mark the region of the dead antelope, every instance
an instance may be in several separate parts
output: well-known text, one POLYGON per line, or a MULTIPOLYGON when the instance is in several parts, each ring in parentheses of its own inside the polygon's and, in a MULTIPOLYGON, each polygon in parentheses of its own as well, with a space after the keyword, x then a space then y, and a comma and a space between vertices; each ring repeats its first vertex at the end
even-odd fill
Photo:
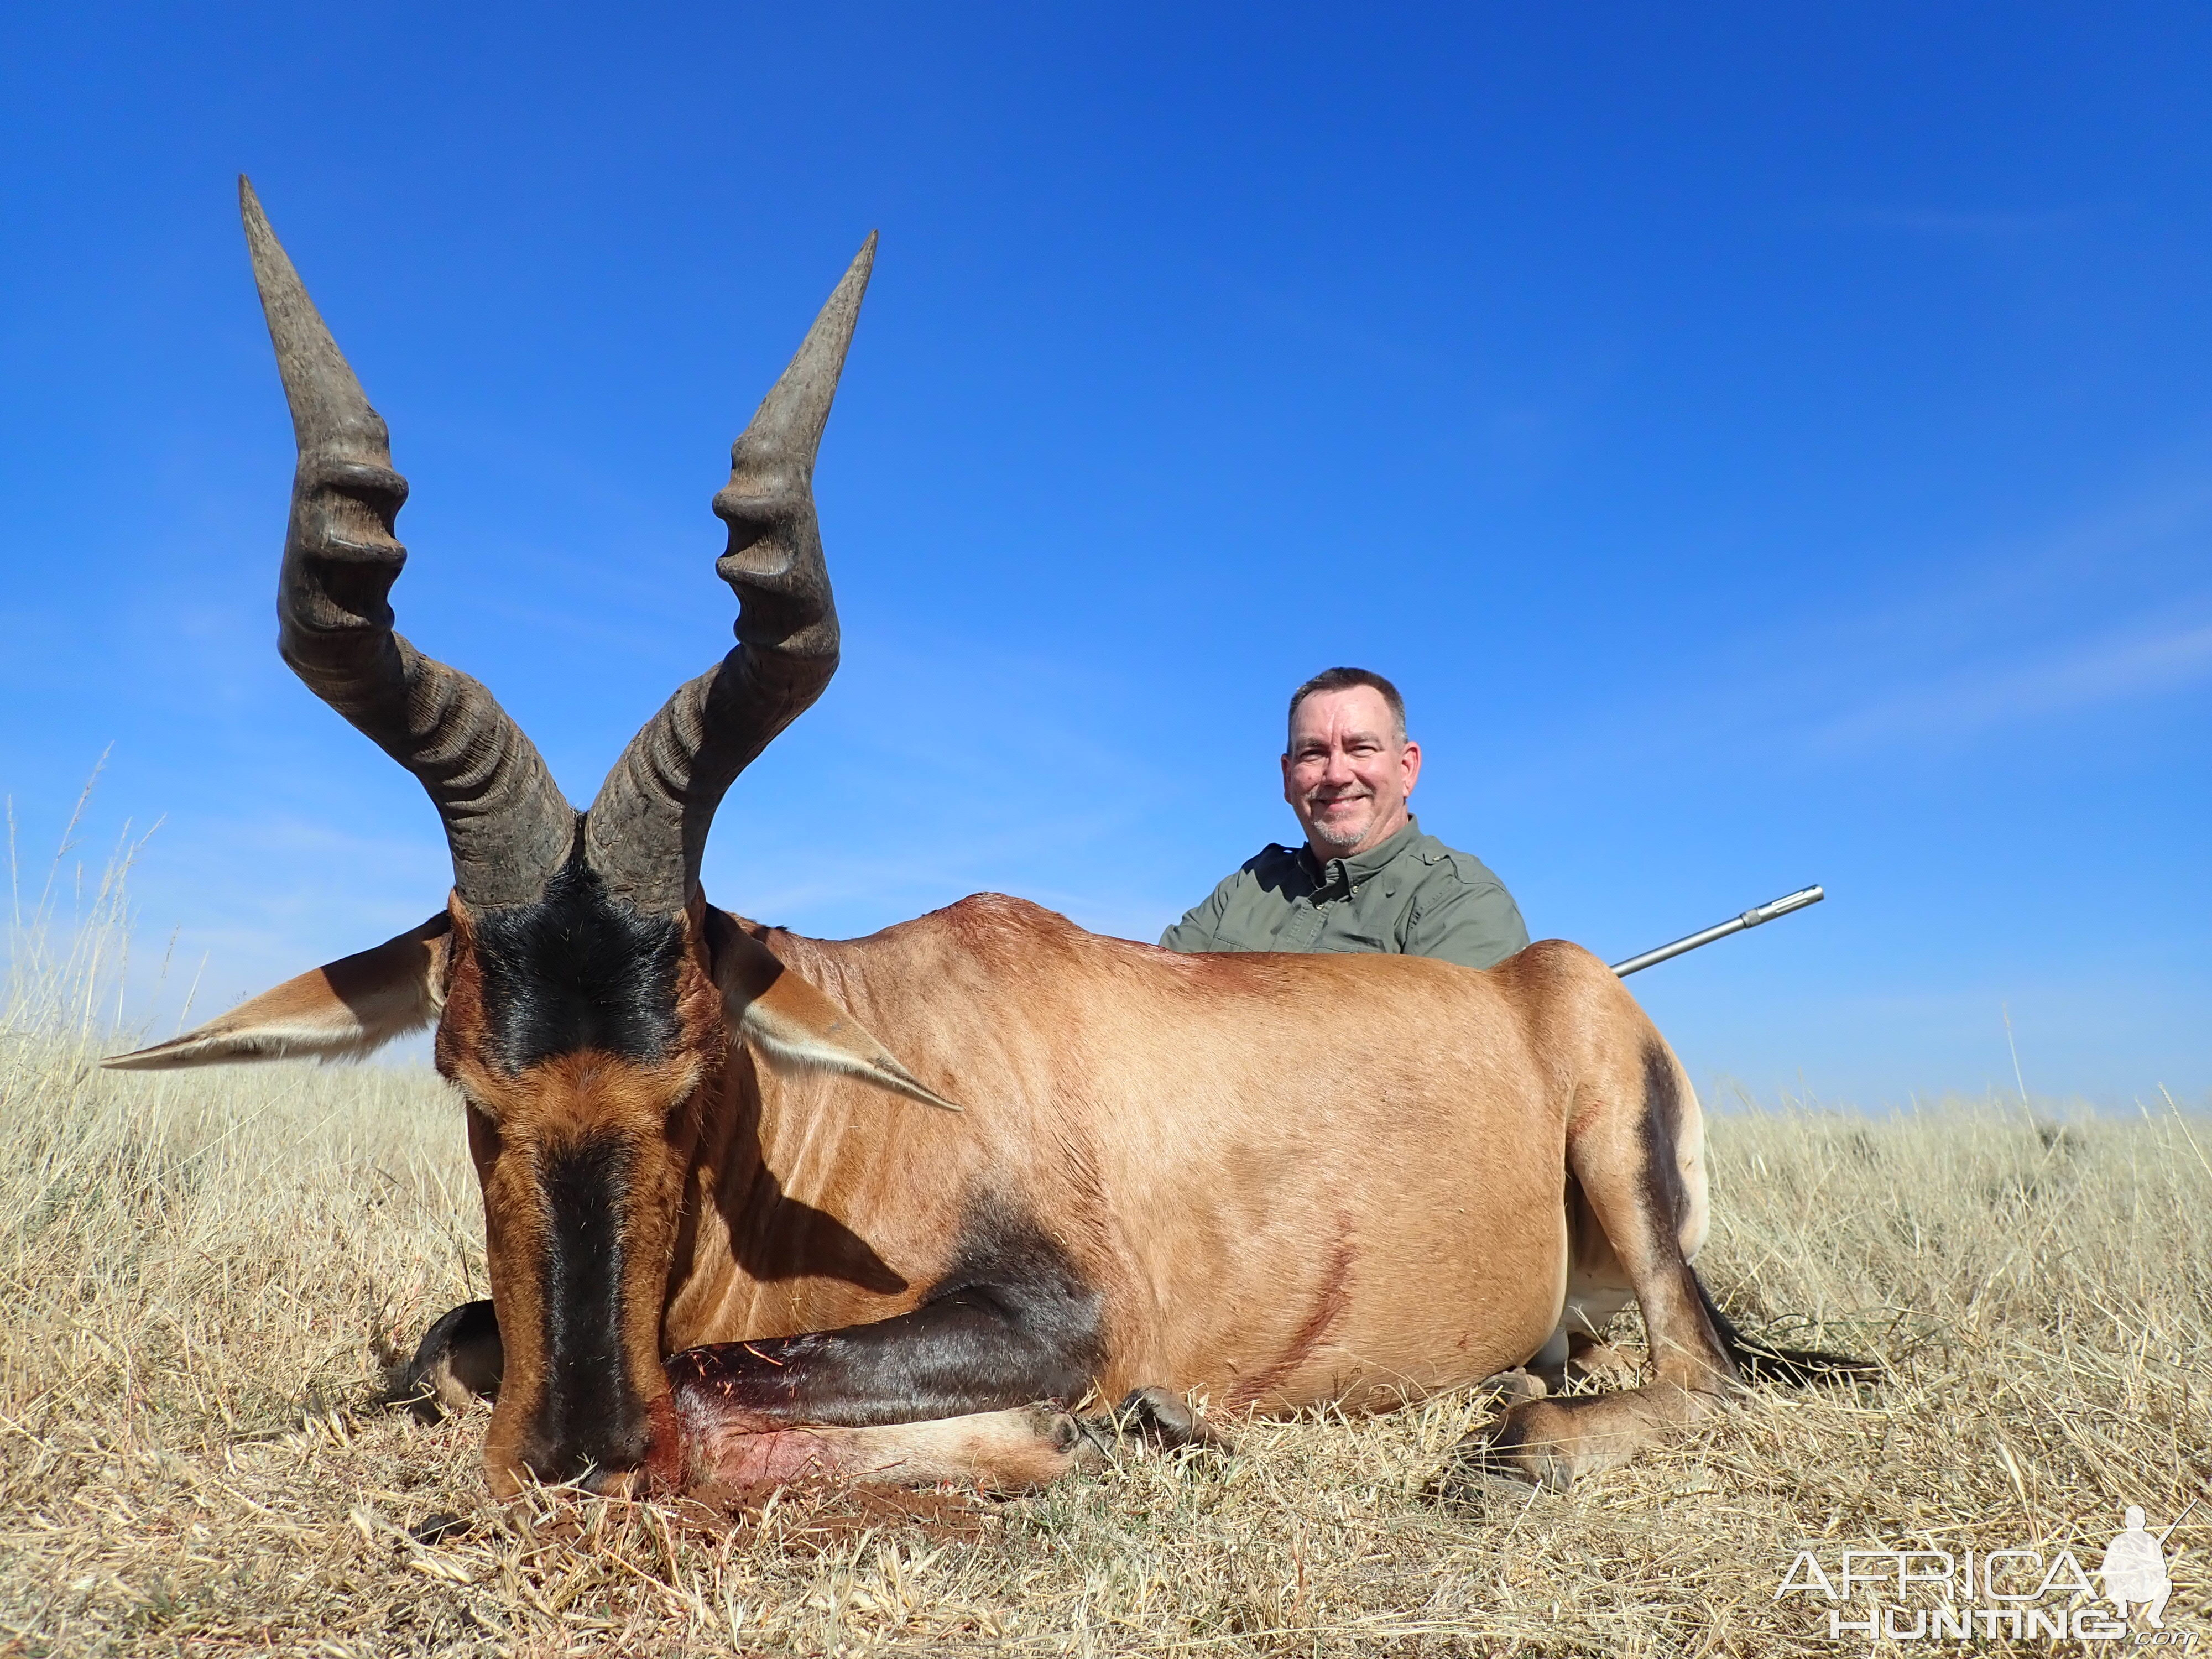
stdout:
POLYGON ((373 410, 246 187, 245 228, 299 444, 279 596, 280 651, 308 686, 420 780, 444 819, 455 876, 444 910, 401 938, 308 973, 175 1040, 108 1062, 145 1069, 295 1056, 351 1056, 434 1023, 436 1066, 460 1092, 483 1194, 492 1299, 449 1314, 426 1339, 415 1376, 497 1389, 484 1459, 493 1488, 574 1479, 603 1492, 809 1477, 1026 1483, 1064 1469, 1079 1437, 1066 1407, 1091 1392, 1148 1402, 1155 1430, 1189 1430, 1176 1398, 1200 1392, 1218 1408, 1383 1407, 1565 1352, 1635 1299, 1650 1335, 1654 1376, 1647 1387, 1516 1404, 1477 1449, 1489 1466, 1556 1486, 1702 1416, 1759 1364, 1791 1376, 1851 1366, 1832 1357, 1748 1350, 1688 1266, 1708 1227, 1699 1107, 1677 1059, 1611 971, 1576 945, 1545 941, 1488 973, 1394 956, 1182 956, 1085 932, 1028 902, 983 895, 858 941, 811 940, 710 908, 699 890, 701 853, 718 804, 742 769, 823 690, 840 641, 811 497, 811 471, 873 257, 866 245, 741 438, 714 508, 730 532, 717 571, 738 595, 737 646, 645 725, 581 814, 489 692, 395 634, 386 597, 406 556, 392 529, 407 490, 373 410))

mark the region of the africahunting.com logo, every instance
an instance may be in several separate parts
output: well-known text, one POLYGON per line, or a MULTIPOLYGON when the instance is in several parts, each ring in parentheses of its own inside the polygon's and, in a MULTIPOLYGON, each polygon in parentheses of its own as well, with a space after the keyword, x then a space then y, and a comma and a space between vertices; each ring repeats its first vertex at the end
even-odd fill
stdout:
POLYGON ((2032 1549, 1949 1552, 1935 1549, 1848 1550, 1826 1558, 1811 1548, 1799 1550, 1775 1591, 1775 1598, 1811 1597, 1832 1638, 1886 1638, 1895 1643, 2049 1638, 2191 1649, 2194 1636, 2165 1627, 2164 1614, 2172 1588, 2166 1544, 2180 1517, 2158 1534, 2147 1530, 2143 1509, 2128 1507, 2124 1528, 2112 1540, 2094 1571, 2085 1571, 2073 1550, 2048 1556, 2032 1549))

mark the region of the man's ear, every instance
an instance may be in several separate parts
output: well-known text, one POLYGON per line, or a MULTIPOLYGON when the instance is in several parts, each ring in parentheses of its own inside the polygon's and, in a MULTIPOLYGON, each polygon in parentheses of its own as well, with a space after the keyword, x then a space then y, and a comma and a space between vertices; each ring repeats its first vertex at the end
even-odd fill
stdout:
POLYGON ((330 1060, 363 1056, 388 1042, 434 1023, 443 1004, 450 916, 442 911, 423 925, 372 949, 329 963, 265 992, 189 1033, 148 1048, 105 1060, 102 1066, 115 1070, 155 1070, 298 1057, 330 1060))
POLYGON ((707 911, 708 938, 716 980, 732 1030, 749 1041, 769 1066, 780 1071, 826 1070, 854 1076, 917 1101, 957 1113, 963 1109, 925 1086, 847 1011, 796 973, 789 971, 766 946, 745 933, 723 913, 710 908, 707 911))

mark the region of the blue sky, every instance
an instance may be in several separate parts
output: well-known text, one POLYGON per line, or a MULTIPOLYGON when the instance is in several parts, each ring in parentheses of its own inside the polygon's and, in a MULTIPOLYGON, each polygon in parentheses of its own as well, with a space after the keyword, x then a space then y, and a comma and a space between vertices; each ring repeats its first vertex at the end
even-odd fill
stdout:
POLYGON ((860 933, 984 887, 1031 896, 1097 928, 1149 938, 1262 842, 1295 834, 1275 776, 1286 689, 1329 663, 1364 663, 1399 679, 1427 750, 1422 822, 1503 873, 1534 929, 1620 957, 1816 879, 1827 904, 1633 981, 1699 1079, 1869 1103, 2008 1083, 2007 1008, 2031 1091, 2107 1100, 2212 1091, 2212 15, 2196 6, 1521 9, 1163 8, 15 8, 1 27, 0 776, 35 873, 94 761, 112 744, 79 858, 159 817, 136 875, 143 951, 201 962, 201 1011, 419 921, 449 879, 435 819, 411 781, 310 697, 276 659, 271 608, 291 443, 236 224, 234 176, 247 172, 394 437, 411 560, 393 598, 405 633, 491 684, 580 799, 668 691, 726 648, 732 601, 712 572, 727 447, 866 230, 882 250, 817 481, 847 652, 831 691, 732 792, 706 866, 718 902, 817 933, 860 933))

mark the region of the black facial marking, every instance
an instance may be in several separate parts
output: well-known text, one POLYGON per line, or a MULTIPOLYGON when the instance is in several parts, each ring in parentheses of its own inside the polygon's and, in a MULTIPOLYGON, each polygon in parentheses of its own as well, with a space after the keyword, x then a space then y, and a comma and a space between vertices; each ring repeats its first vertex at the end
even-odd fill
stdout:
POLYGON ((548 1156, 539 1173, 547 1223, 543 1294, 546 1368, 545 1389, 526 1461, 544 1480, 567 1480, 590 1468, 629 1469, 641 1466, 649 1447, 649 1422, 625 1364, 622 1328, 624 1255, 620 1228, 623 1202, 631 1171, 630 1151, 617 1139, 601 1136, 560 1150, 548 1156))
POLYGON ((690 1349, 665 1362, 680 1395, 706 1409, 729 1408, 786 1420, 861 1426, 915 1422, 1054 1400, 1072 1402, 1085 1394, 1103 1361, 1103 1296, 1085 1279, 1064 1249, 1023 1212, 988 1200, 971 1207, 953 1263, 919 1308, 906 1315, 837 1331, 690 1349))
POLYGON ((680 918, 642 915, 607 894, 599 876, 577 856, 554 878, 541 902, 479 912, 476 919, 476 957, 481 970, 486 1053, 512 1074, 552 1056, 586 1048, 647 1063, 665 1056, 675 1039, 675 984, 684 942, 680 918))

